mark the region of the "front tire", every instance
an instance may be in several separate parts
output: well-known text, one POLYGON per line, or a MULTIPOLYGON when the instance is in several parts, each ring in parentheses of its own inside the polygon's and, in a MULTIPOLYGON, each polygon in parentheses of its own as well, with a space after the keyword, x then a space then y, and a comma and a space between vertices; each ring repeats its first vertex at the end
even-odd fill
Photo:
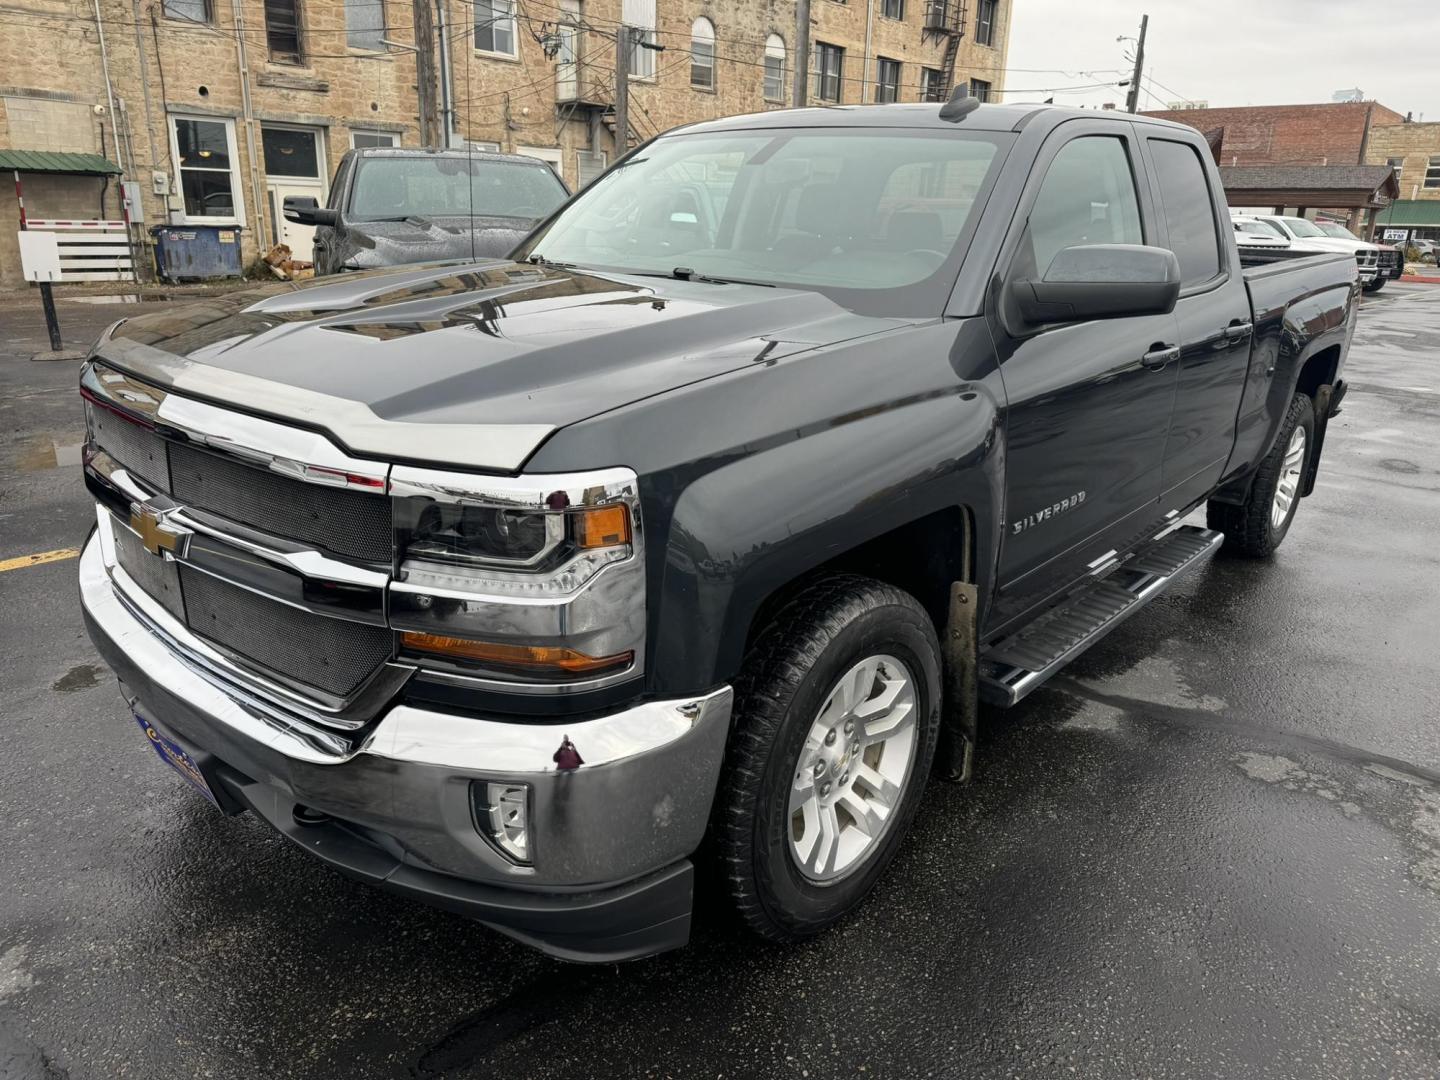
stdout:
POLYGON ((1239 505, 1210 501, 1207 505, 1207 526, 1225 534, 1224 551, 1252 559, 1267 557, 1280 545, 1293 522, 1300 500, 1300 492, 1314 445, 1315 414, 1313 399, 1297 393, 1292 399, 1273 446, 1257 470, 1246 501, 1239 505))
POLYGON ((1363 286, 1363 291, 1368 294, 1377 293, 1383 289, 1389 280, 1387 277, 1380 277, 1369 285, 1363 286))
POLYGON ((716 804, 715 831, 719 856, 740 918, 755 932, 773 941, 792 942, 819 933, 848 915, 863 901, 897 850, 917 810, 934 755, 940 724, 940 647, 930 617, 913 597, 894 587, 860 576, 831 577, 805 590, 780 611, 751 647, 736 687, 736 724, 716 804))

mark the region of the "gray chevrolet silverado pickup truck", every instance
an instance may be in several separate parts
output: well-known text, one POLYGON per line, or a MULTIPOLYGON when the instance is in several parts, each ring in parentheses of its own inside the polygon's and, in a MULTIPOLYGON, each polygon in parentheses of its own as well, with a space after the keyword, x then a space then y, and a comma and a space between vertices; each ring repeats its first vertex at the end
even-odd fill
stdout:
POLYGON ((690 126, 642 145, 540 225, 509 258, 272 286, 124 321, 101 338, 81 374, 89 430, 84 469, 99 517, 78 569, 86 623, 155 752, 225 813, 253 812, 315 857, 362 880, 467 914, 558 956, 596 961, 641 957, 687 941, 698 866, 760 935, 788 942, 824 930, 859 905, 900 845, 928 779, 969 776, 983 701, 1011 705, 1222 545, 1243 556, 1270 556, 1314 487, 1360 295, 1349 254, 1243 267, 1207 146, 1195 130, 1140 117, 958 102, 768 113, 690 126))

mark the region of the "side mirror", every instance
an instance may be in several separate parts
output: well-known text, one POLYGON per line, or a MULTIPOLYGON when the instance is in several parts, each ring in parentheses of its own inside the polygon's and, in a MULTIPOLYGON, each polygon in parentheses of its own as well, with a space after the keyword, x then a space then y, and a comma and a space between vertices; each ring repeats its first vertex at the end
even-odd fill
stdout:
POLYGON ((1032 325, 1168 313, 1174 310, 1182 283, 1177 257, 1167 249, 1137 245, 1078 245, 1058 251, 1040 281, 1020 279, 1011 283, 1011 295, 1024 320, 1032 325))
POLYGON ((297 224, 316 226, 335 226, 338 222, 339 216, 338 211, 320 207, 315 197, 286 196, 283 201, 282 213, 285 219, 297 224))

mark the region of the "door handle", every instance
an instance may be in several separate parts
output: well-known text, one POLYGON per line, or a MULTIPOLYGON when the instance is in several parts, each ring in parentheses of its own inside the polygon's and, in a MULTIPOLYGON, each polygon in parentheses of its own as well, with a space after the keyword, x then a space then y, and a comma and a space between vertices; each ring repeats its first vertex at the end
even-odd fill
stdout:
POLYGON ((1243 323, 1235 322, 1228 326, 1223 333, 1227 343, 1237 343, 1250 337, 1253 332, 1253 323, 1247 322, 1243 323))
POLYGON ((1181 355, 1181 348, 1177 345, 1158 345, 1144 355, 1141 359, 1141 363, 1147 368, 1153 370, 1162 370, 1170 363, 1179 359, 1181 355))

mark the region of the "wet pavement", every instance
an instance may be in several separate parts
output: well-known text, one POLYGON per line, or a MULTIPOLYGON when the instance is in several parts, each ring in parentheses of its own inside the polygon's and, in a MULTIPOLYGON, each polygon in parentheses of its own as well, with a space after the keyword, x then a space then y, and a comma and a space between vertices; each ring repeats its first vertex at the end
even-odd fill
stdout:
MULTIPOLYGON (((476 1078, 952 1076, 1432 1078, 1440 1073, 1440 403, 1440 288, 1393 285, 1367 305, 1346 373, 1352 389, 1330 432, 1320 484, 1271 563, 1215 562, 1130 621, 1016 711, 988 713, 977 780, 967 788, 932 786, 913 834, 871 902, 846 926, 801 948, 774 949, 733 930, 708 892, 690 949, 623 968, 576 968, 548 960, 476 925, 355 884, 311 861, 251 819, 222 819, 154 759, 84 635, 75 602, 73 558, 0 572, 0 696, 4 743, 0 767, 0 1078, 476 1078)), ((91 516, 73 455, 81 431, 73 365, 18 360, 45 346, 37 309, 0 303, 0 567, 10 558, 79 546, 91 516)), ((62 304, 68 335, 81 343, 125 310, 62 304)))

